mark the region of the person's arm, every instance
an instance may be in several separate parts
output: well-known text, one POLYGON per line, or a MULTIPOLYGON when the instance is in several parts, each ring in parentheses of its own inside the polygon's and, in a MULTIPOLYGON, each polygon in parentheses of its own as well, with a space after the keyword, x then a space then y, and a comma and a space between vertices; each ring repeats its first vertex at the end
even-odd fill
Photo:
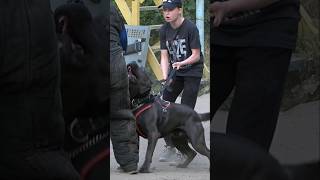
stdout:
POLYGON ((163 79, 166 80, 168 75, 169 61, 169 53, 166 44, 166 25, 168 24, 164 24, 160 29, 159 31, 160 37, 160 47, 161 51, 160 58, 160 64, 162 72, 163 79))
POLYGON ((227 1, 219 2, 217 1, 209 5, 209 10, 214 19, 213 25, 217 27, 218 26, 220 25, 223 20, 227 15, 237 13, 239 12, 253 10, 258 9, 269 6, 270 5, 280 0, 231 0, 227 1))
POLYGON ((160 62, 163 78, 165 80, 166 80, 168 75, 169 59, 168 51, 163 49, 161 51, 161 64, 160 62))
POLYGON ((189 29, 188 34, 188 38, 190 40, 186 43, 188 43, 191 50, 191 55, 184 60, 179 62, 173 63, 173 68, 180 69, 181 67, 182 66, 190 64, 190 65, 195 63, 200 60, 201 50, 201 46, 199 34, 198 28, 197 28, 194 24, 187 27, 185 27, 189 29))
POLYGON ((200 60, 200 49, 191 49, 192 53, 191 56, 190 56, 186 59, 184 61, 172 63, 174 64, 172 65, 174 69, 175 68, 180 69, 180 67, 186 65, 190 64, 194 64, 196 62, 200 60))

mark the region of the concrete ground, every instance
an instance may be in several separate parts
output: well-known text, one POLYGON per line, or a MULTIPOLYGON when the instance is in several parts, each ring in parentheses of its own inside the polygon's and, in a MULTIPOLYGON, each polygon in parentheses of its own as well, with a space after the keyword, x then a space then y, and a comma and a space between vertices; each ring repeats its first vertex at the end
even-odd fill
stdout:
MULTIPOLYGON (((118 164, 116 163, 112 149, 112 145, 110 141, 111 148, 110 161, 110 179, 113 180, 210 180, 209 164, 209 160, 205 157, 199 154, 195 158, 189 165, 186 169, 178 168, 174 166, 170 166, 170 163, 162 162, 158 161, 160 153, 164 150, 164 140, 160 139, 157 143, 152 162, 151 167, 152 173, 131 175, 126 174, 117 170, 118 164)), ((209 94, 198 97, 197 103, 195 109, 198 113, 205 112, 209 112, 210 102, 210 98, 209 94)), ((145 158, 145 154, 147 146, 147 142, 144 138, 140 137, 139 167, 141 166, 145 158)), ((208 121, 203 123, 205 131, 205 136, 207 147, 210 148, 210 122, 208 121)))
MULTIPOLYGON (((273 156, 277 159, 283 164, 294 164, 308 162, 320 159, 319 155, 320 151, 319 146, 320 142, 319 131, 320 122, 319 124, 320 116, 320 101, 315 101, 297 105, 285 112, 281 112, 278 119, 278 122, 275 134, 270 151, 273 156)), ((228 113, 225 111, 218 111, 214 118, 214 124, 213 128, 215 132, 225 132, 226 121, 228 113)))

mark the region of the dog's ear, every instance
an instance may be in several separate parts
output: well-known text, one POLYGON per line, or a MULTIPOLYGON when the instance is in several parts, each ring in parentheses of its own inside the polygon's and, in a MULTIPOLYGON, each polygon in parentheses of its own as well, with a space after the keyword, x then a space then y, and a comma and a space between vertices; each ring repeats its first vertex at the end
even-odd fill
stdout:
POLYGON ((127 65, 127 69, 128 75, 129 83, 132 82, 130 83, 136 82, 137 78, 133 72, 132 66, 129 64, 127 65))
POLYGON ((137 63, 134 61, 132 62, 131 62, 128 64, 127 65, 128 68, 130 66, 132 70, 133 71, 137 71, 139 67, 137 63))
POLYGON ((68 17, 66 16, 61 16, 56 23, 57 23, 56 26, 56 32, 61 34, 65 34, 67 33, 68 23, 69 23, 68 21, 68 17))
POLYGON ((127 70, 129 75, 132 75, 137 76, 137 71, 139 71, 139 67, 138 64, 137 64, 134 62, 129 62, 131 63, 127 64, 127 70))
POLYGON ((132 70, 132 68, 130 64, 128 64, 127 67, 128 76, 133 75, 132 70))

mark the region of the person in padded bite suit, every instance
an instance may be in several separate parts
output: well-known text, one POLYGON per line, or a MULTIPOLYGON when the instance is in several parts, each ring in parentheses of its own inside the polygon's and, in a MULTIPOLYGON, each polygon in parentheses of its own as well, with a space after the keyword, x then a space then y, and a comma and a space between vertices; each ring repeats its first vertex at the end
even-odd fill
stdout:
POLYGON ((62 109, 60 93, 60 67, 57 49, 57 43, 53 19, 49 1, 47 0, 35 0, 31 1, 19 0, 14 1, 0 1, 0 111, 0 139, 1 143, 0 164, 0 180, 7 180, 44 179, 47 180, 78 180, 79 176, 62 149, 64 133, 64 123, 62 115, 62 109))
POLYGON ((128 74, 123 54, 123 51, 126 47, 126 33, 122 19, 119 13, 111 1, 110 4, 110 84, 111 88, 110 97, 110 110, 111 114, 110 121, 110 134, 113 145, 114 154, 117 161, 123 171, 132 174, 137 173, 137 165, 139 158, 139 148, 138 150, 139 140, 136 131, 135 118, 130 109, 129 88, 128 74))

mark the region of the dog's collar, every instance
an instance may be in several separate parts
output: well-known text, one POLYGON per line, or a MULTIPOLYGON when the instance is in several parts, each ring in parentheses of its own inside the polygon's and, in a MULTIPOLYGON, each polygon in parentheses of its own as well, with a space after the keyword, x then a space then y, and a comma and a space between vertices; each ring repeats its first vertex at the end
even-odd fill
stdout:
POLYGON ((104 133, 106 132, 97 134, 81 145, 72 150, 68 152, 67 153, 70 159, 73 159, 80 155, 80 154, 89 150, 90 148, 99 143, 102 141, 107 140, 108 136, 108 133, 104 133))
POLYGON ((149 95, 143 98, 137 98, 132 100, 131 103, 131 107, 133 111, 135 111, 145 104, 151 103, 154 102, 155 96, 156 95, 149 95))

